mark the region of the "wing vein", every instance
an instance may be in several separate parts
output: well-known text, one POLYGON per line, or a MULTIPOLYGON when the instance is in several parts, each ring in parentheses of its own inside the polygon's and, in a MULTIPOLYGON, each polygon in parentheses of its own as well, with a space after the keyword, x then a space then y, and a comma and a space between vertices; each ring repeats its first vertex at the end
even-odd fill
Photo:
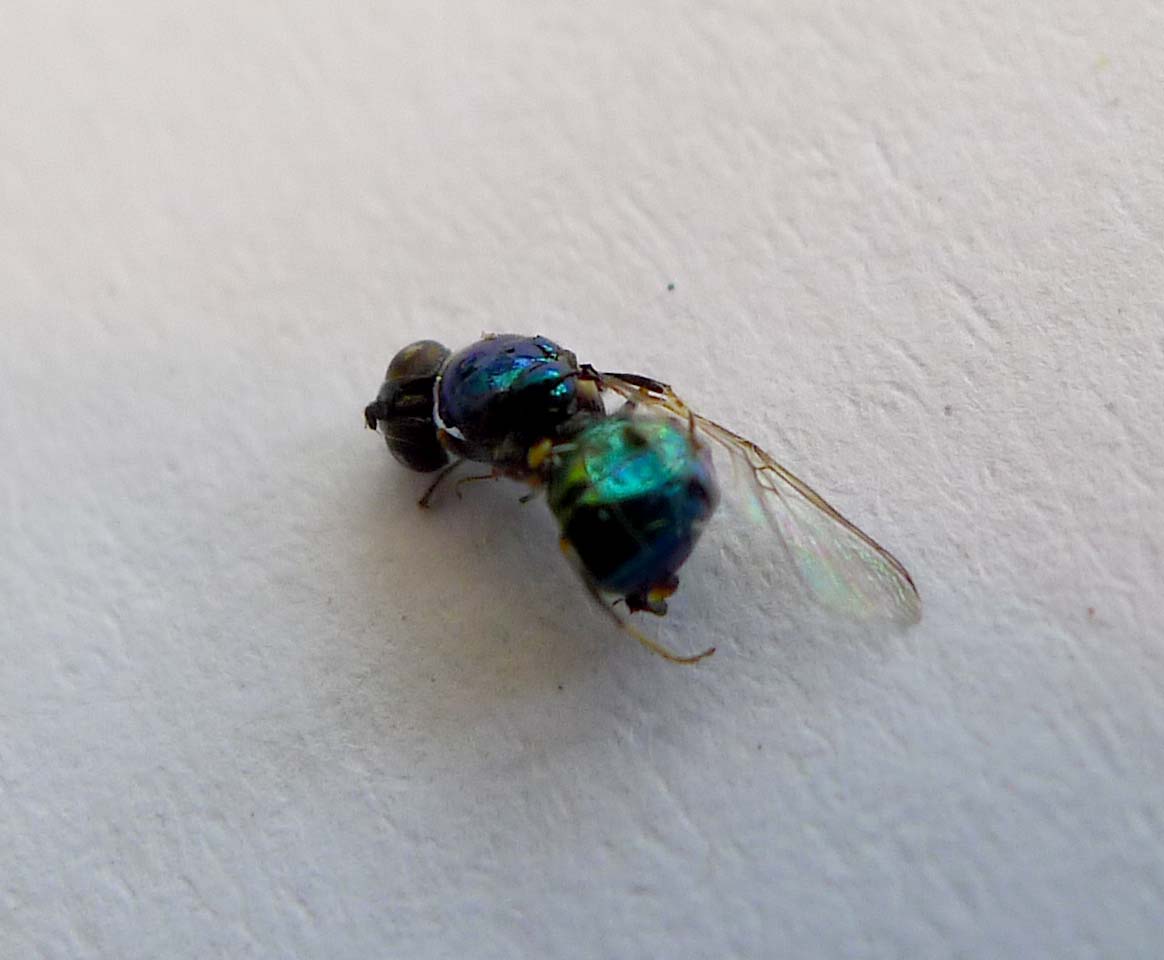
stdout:
POLYGON ((633 404, 640 403, 663 410, 676 418, 692 423, 733 458, 746 464, 762 511, 790 556, 802 580, 820 601, 828 606, 858 617, 885 617, 906 624, 917 622, 921 615, 921 601, 915 583, 901 561, 845 517, 812 488, 751 440, 692 410, 668 385, 637 374, 597 373, 600 389, 609 389, 633 404))

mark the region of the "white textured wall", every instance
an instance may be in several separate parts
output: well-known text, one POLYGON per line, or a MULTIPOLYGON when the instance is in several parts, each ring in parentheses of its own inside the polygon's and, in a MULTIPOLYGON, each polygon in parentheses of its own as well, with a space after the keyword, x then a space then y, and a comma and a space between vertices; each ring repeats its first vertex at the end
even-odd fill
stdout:
POLYGON ((407 957, 1159 957, 1164 939, 1164 506, 1164 9, 1149 0, 645 3, 172 3, 14 2, 0 26, 0 588, 0 955, 6 958, 407 957), (766 558, 725 526, 690 565, 671 638, 691 648, 716 641, 719 654, 694 671, 669 666, 611 631, 572 580, 542 506, 518 507, 513 488, 479 485, 426 516, 412 506, 423 482, 395 467, 359 419, 392 352, 420 335, 461 346, 484 330, 543 331, 601 366, 639 370, 678 384, 700 408, 754 435, 899 553, 915 573, 927 604, 924 624, 903 637, 802 622, 799 597, 772 590, 766 558))

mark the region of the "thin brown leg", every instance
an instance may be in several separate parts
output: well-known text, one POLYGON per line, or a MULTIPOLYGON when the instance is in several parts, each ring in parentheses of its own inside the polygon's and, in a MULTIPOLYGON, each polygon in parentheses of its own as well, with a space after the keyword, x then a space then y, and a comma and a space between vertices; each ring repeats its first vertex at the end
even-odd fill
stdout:
POLYGON ((487 480, 496 480, 502 475, 496 471, 494 471, 486 474, 474 475, 463 477, 457 480, 454 489, 458 499, 462 498, 461 487, 465 484, 487 480))
POLYGON ((603 609, 620 628, 636 639, 639 643, 652 652, 673 663, 690 665, 714 654, 717 648, 712 647, 697 654, 685 656, 675 653, 659 642, 648 637, 632 625, 618 616, 612 606, 607 603, 600 590, 584 575, 584 581, 591 595, 599 606, 603 609))
POLYGON ((429 508, 431 504, 431 498, 443 481, 465 461, 462 459, 456 459, 440 470, 436 477, 418 501, 418 506, 423 509, 429 508))

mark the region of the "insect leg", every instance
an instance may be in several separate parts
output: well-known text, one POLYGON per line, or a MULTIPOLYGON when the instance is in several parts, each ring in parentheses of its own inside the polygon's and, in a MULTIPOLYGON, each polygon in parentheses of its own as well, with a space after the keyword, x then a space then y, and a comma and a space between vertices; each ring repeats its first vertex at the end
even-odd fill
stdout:
POLYGON ((458 499, 462 499, 461 487, 469 483, 487 480, 495 480, 500 478, 501 474, 495 470, 486 474, 472 475, 460 478, 456 482, 454 489, 458 499))
POLYGON ((694 664, 716 653, 716 647, 711 647, 697 654, 684 656, 676 654, 657 641, 651 639, 631 625, 620 619, 615 614, 615 619, 624 630, 650 651, 673 663, 689 665, 694 664))
POLYGON ((431 500, 433 495, 444 480, 465 461, 462 459, 456 459, 440 470, 435 479, 426 490, 418 502, 418 506, 424 509, 430 508, 431 500))
POLYGON ((599 589, 588 577, 584 577, 584 581, 591 595, 599 606, 621 629, 629 634, 647 649, 671 662, 681 664, 693 664, 715 653, 716 648, 712 647, 699 653, 686 656, 674 653, 661 643, 648 637, 628 622, 622 619, 606 601, 599 589))

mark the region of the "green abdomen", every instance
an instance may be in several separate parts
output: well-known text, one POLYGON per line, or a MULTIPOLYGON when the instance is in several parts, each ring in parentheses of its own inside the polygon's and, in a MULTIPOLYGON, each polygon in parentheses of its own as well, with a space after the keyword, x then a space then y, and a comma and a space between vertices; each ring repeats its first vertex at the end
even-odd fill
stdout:
POLYGON ((547 488, 548 502, 566 539, 597 586, 612 593, 633 594, 667 582, 688 557, 718 500, 718 491, 708 451, 694 443, 684 426, 669 418, 619 415, 592 423, 578 435, 553 466, 547 488))

